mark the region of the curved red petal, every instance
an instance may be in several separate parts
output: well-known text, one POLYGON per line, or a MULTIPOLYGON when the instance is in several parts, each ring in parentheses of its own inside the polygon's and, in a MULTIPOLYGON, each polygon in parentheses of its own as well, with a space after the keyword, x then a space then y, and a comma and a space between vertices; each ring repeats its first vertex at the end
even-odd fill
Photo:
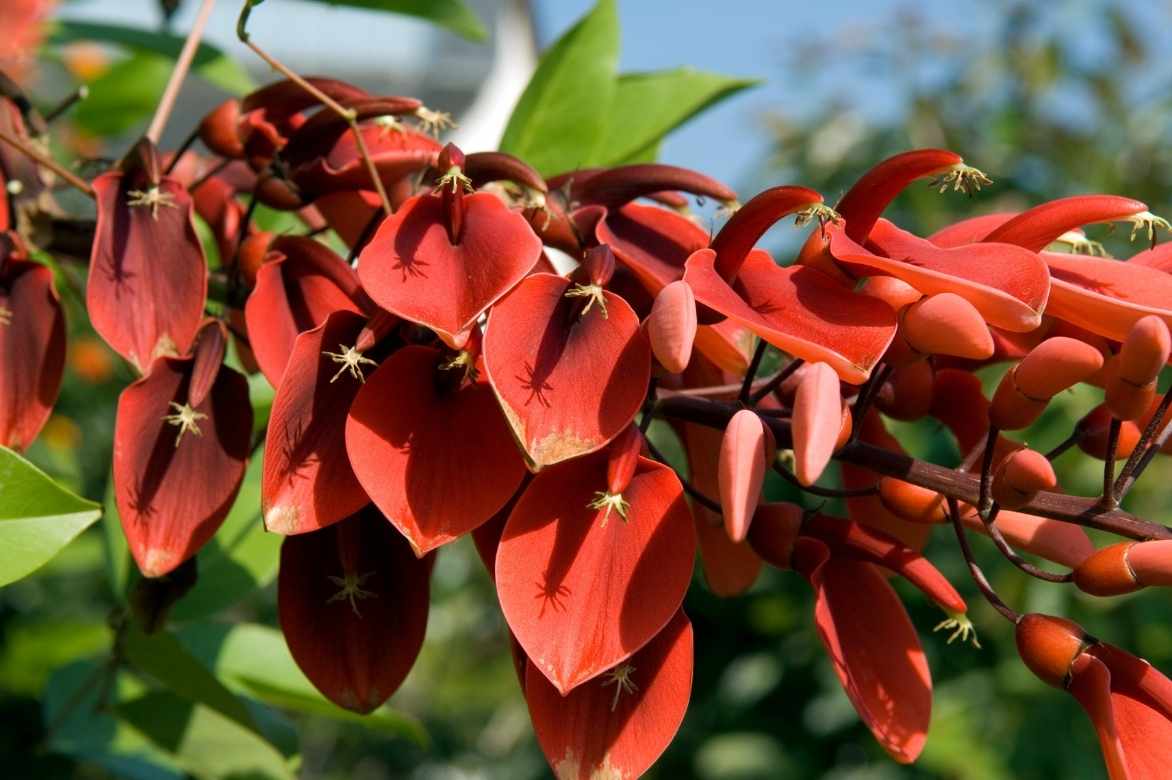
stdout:
POLYGON ((982 241, 990 233, 1011 219, 1017 216, 1018 212, 998 212, 964 219, 947 226, 928 236, 927 240, 938 246, 946 248, 953 248, 982 241))
POLYGON ((1143 202, 1115 195, 1080 195, 1058 199, 1037 205, 1004 222, 984 237, 983 241, 1014 244, 1038 252, 1058 239, 1062 234, 1089 224, 1125 219, 1147 211, 1147 207, 1143 202))
POLYGON ((0 258, 0 445, 19 451, 31 444, 49 417, 60 390, 65 356, 65 333, 63 312, 53 285, 52 274, 48 268, 28 261, 0 258))
POLYGON ((148 374, 125 389, 119 399, 115 429, 113 472, 116 503, 130 550, 143 574, 151 578, 165 575, 193 555, 211 538, 230 509, 243 476, 250 450, 252 414, 246 379, 235 371, 224 366, 203 403, 188 410, 193 413, 193 428, 183 429, 174 418, 187 401, 192 359, 163 358, 154 362, 148 374))
POLYGON ((339 355, 355 343, 366 321, 361 315, 344 310, 331 313, 321 325, 298 336, 274 399, 267 430, 261 488, 263 518, 267 531, 288 535, 308 532, 333 524, 358 511, 370 501, 350 466, 345 447, 345 425, 349 408, 363 384, 330 354, 339 355))
POLYGON ((553 275, 533 274, 492 310, 485 337, 484 356, 488 377, 515 436, 535 469, 600 449, 623 430, 641 407, 650 375, 651 349, 631 307, 620 297, 608 291, 602 293, 606 307, 594 306, 579 316, 582 298, 566 297, 572 282, 553 275))
POLYGON ((526 670, 525 694, 537 738, 557 780, 592 780, 596 778, 637 778, 649 769, 668 746, 682 723, 690 696, 693 673, 693 634, 690 622, 681 610, 655 638, 610 674, 583 685, 563 697, 530 661, 526 670))
POLYGON ((1091 332, 1116 341, 1124 341, 1134 323, 1148 315, 1157 315, 1172 328, 1172 276, 1153 267, 1088 256, 1049 252, 1041 254, 1048 265, 1053 281, 1053 288, 1047 314, 1074 324, 1091 332))
POLYGON ((362 311, 365 300, 354 271, 334 252, 315 240, 293 236, 281 236, 274 240, 271 248, 285 256, 262 265, 257 274, 257 282, 245 305, 245 316, 251 347, 262 372, 274 388, 278 387, 298 335, 322 324, 330 313, 337 310, 362 311))
POLYGON ((706 249, 695 252, 686 263, 685 281, 692 287, 697 301, 738 322, 781 350, 806 360, 827 362, 847 383, 862 384, 889 344, 896 330, 896 315, 884 301, 854 293, 830 276, 814 268, 795 266, 783 268, 776 265, 767 253, 757 250, 752 251, 740 269, 736 282, 731 288, 714 269, 715 252, 706 249))
POLYGON ((280 625, 294 660, 318 690, 337 705, 363 714, 374 710, 395 692, 412 667, 423 642, 429 608, 429 585, 432 557, 417 559, 406 541, 372 508, 367 508, 342 522, 309 534, 287 537, 282 544, 277 590, 280 625))
POLYGON ((479 316, 525 277, 541 256, 541 242, 522 216, 510 210, 499 198, 486 192, 463 196, 464 211, 462 241, 457 245, 450 244, 442 199, 428 194, 408 200, 397 212, 382 222, 369 244, 362 250, 359 261, 359 275, 367 292, 381 307, 408 320, 421 324, 450 339, 470 328, 479 316))
POLYGON ((345 429, 346 448, 356 476, 373 501, 421 555, 468 532, 487 520, 508 501, 525 474, 525 467, 487 383, 474 382, 446 392, 437 391, 436 372, 442 353, 430 347, 408 346, 394 353, 368 378, 351 405, 345 429))
POLYGON ((606 456, 599 454, 550 468, 537 475, 509 517, 496 555, 496 583, 505 619, 532 662, 563 694, 630 657, 656 635, 678 610, 690 581, 695 551, 695 535, 680 481, 669 468, 643 458, 623 497, 629 502, 626 518, 591 507, 597 492, 606 489, 606 456))
POLYGON ((145 177, 112 171, 97 177, 93 183, 97 204, 97 219, 86 292, 87 309, 94 329, 117 352, 145 374, 155 357, 184 355, 190 347, 203 316, 207 287, 207 270, 203 252, 194 228, 192 201, 183 186, 168 177, 153 185, 145 177))
POLYGON ((1036 253, 1007 243, 977 243, 954 248, 942 248, 898 228, 886 220, 879 220, 871 231, 868 241, 877 251, 873 252, 851 239, 846 229, 840 226, 828 226, 831 253, 838 260, 879 269, 908 283, 926 295, 949 292, 956 293, 970 302, 990 324, 1015 332, 1027 332, 1038 326, 1050 292, 1050 280, 1046 265, 1036 253))
POLYGON ((931 677, 927 662, 914 627, 894 590, 872 565, 832 557, 810 575, 816 593, 815 622, 840 682, 859 715, 883 748, 899 763, 910 763, 917 758, 925 744, 931 710, 931 677))
MULTIPOLYGON (((1130 774, 1124 747, 1117 727, 1114 703, 1115 699, 1111 691, 1111 673, 1101 661, 1088 653, 1082 653, 1071 665, 1068 689, 1086 711, 1098 736, 1103 757, 1111 780, 1138 780, 1138 775, 1130 774)), ((1153 779, 1161 775, 1151 775, 1153 779)))

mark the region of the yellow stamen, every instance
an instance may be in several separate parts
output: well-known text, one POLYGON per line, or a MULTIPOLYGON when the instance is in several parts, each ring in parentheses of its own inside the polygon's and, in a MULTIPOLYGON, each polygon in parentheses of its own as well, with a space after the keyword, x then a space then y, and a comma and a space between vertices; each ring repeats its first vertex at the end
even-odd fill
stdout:
POLYGON ((612 510, 616 512, 622 520, 626 521, 629 508, 629 504, 621 494, 613 494, 603 491, 597 491, 594 495, 594 500, 587 506, 596 510, 604 510, 603 518, 600 527, 605 528, 612 510))
POLYGON ((173 208, 178 206, 173 195, 162 191, 158 185, 153 185, 145 190, 128 190, 128 207, 148 207, 151 211, 152 219, 157 220, 159 207, 173 208))
POLYGON ((583 317, 589 312, 593 305, 597 302, 601 313, 604 319, 608 317, 606 300, 604 295, 604 291, 601 285, 593 284, 584 285, 582 284, 575 284, 565 293, 565 297, 578 298, 587 298, 588 300, 581 313, 583 317))
POLYGON ((170 401, 169 406, 175 410, 174 414, 164 416, 163 420, 169 424, 176 425, 179 429, 175 442, 175 447, 179 446, 183 434, 189 432, 196 436, 201 436, 202 432, 198 425, 198 421, 208 417, 205 413, 198 412, 188 404, 181 404, 170 401))
POLYGON ((933 630, 937 631, 946 630, 951 632, 947 640, 947 644, 951 644, 955 640, 959 638, 963 642, 969 641, 977 649, 981 649, 974 626, 968 616, 962 613, 950 613, 945 620, 936 625, 933 630))
POLYGON ((980 191, 982 187, 991 185, 993 181, 980 170, 962 163, 959 163, 930 179, 930 186, 937 188, 938 192, 942 193, 950 188, 955 192, 963 192, 971 196, 974 193, 980 191))
POLYGON ((342 365, 331 379, 330 384, 334 383, 343 373, 348 371, 352 377, 358 379, 361 383, 365 383, 365 377, 361 367, 363 364, 370 365, 377 365, 376 361, 365 357, 353 346, 347 346, 340 343, 339 348, 341 352, 333 352, 323 351, 323 354, 331 358, 334 362, 342 365))
POLYGON ((450 114, 446 112, 434 111, 423 106, 415 110, 415 117, 419 120, 421 129, 426 133, 436 136, 444 129, 453 128, 457 126, 450 114))
POLYGON ((458 166, 452 166, 437 182, 433 192, 440 192, 449 185, 453 194, 462 188, 466 191, 470 192, 474 190, 471 180, 462 171, 458 166))
POLYGON ((346 571, 342 577, 328 576, 329 580, 341 589, 329 598, 326 603, 330 604, 345 600, 349 602, 356 616, 362 617, 357 607, 357 601, 369 598, 378 598, 376 593, 362 589, 361 585, 375 573, 371 571, 360 575, 346 571))
POLYGON ((1144 232, 1148 241, 1155 243, 1155 232, 1157 228, 1172 232, 1172 225, 1166 220, 1153 214, 1149 211, 1143 211, 1126 219, 1133 225, 1128 239, 1134 241, 1139 232, 1144 232))
POLYGON ((0 325, 10 325, 14 314, 12 310, 3 305, 0 305, 0 325))
POLYGON ((620 697, 622 693, 633 694, 638 691, 638 687, 631 678, 635 668, 627 663, 623 663, 606 673, 602 683, 604 687, 612 684, 616 686, 611 708, 612 713, 616 710, 620 697))
POLYGON ((823 203, 817 203, 806 208, 798 212, 795 216, 795 227, 801 228, 815 220, 819 223, 820 227, 824 228, 827 223, 831 223, 838 224, 842 222, 842 217, 831 207, 823 203))

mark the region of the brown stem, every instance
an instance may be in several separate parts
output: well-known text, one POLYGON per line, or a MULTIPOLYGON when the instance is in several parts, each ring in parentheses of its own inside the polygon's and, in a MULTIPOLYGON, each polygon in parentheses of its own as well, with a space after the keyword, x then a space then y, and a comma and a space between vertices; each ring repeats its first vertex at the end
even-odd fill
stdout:
MULTIPOLYGON (((855 440, 847 444, 834 455, 836 460, 867 468, 882 475, 895 477, 962 502, 977 505, 980 493, 979 476, 947 468, 855 440)), ((1150 522, 1118 508, 1107 510, 1097 505, 1099 500, 1042 491, 1018 511, 1094 528, 1136 540, 1172 539, 1172 528, 1150 522)), ((658 401, 655 412, 657 416, 691 422, 723 430, 731 416, 741 407, 736 404, 676 394, 658 401)), ((789 448, 792 444, 789 420, 763 416, 762 420, 769 426, 779 447, 789 448)))
POLYGON ((990 537, 999 551, 1012 564, 1025 573, 1038 579, 1053 583, 1067 583, 1073 580, 1073 572, 1058 574, 1047 571, 1027 561, 1016 552, 1004 537, 996 524, 996 517, 1000 510, 999 504, 994 503, 987 515, 979 515, 990 537))
POLYGON ((24 140, 3 130, 0 130, 0 140, 12 146, 39 164, 48 169, 75 188, 91 198, 95 198, 95 192, 90 184, 76 175, 47 154, 36 148, 24 140))
POLYGON ((190 31, 177 59, 169 80, 145 135, 153 144, 158 145, 163 131, 172 112, 181 87, 197 52, 203 32, 216 0, 203 0, 190 31))
POLYGON ((971 576, 980 591, 987 601, 1004 617, 1015 624, 1020 618, 1017 612, 1008 606, 995 591, 974 559, 960 515, 958 503, 955 499, 949 498, 948 502, 950 518, 963 556, 970 571, 971 576))
POLYGON ((750 399, 751 404, 756 405, 772 393, 799 368, 805 363, 802 359, 794 359, 785 366, 751 394, 750 399))
POLYGON ((741 403, 749 403, 753 382, 759 369, 768 344, 764 339, 759 339, 749 364, 740 389, 739 396, 741 403))

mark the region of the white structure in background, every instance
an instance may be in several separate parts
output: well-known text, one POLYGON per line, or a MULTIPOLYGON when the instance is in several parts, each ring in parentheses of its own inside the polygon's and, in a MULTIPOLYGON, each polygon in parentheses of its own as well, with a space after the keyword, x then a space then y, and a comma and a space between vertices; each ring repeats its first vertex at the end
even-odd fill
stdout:
POLYGON ((450 140, 467 153, 495 149, 504 131, 510 114, 535 69, 538 54, 531 18, 526 0, 503 0, 495 18, 494 41, 494 53, 491 67, 472 103, 457 119, 459 127, 450 134, 450 140))

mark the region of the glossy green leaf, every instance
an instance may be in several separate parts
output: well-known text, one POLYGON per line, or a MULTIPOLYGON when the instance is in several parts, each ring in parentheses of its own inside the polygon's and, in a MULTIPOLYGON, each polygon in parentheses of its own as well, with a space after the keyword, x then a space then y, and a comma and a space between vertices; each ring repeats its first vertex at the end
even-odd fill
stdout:
POLYGON ((61 668, 52 674, 41 696, 42 717, 46 735, 46 747, 52 752, 66 755, 101 766, 113 776, 135 780, 182 780, 184 773, 165 752, 155 747, 143 735, 116 719, 102 703, 105 694, 107 703, 141 695, 146 689, 130 675, 116 672, 107 664, 86 659, 61 668))
MULTIPOLYGON (((121 25, 69 20, 62 20, 57 23, 51 33, 50 39, 52 43, 62 44, 80 41, 93 41, 118 45, 134 51, 150 52, 172 60, 176 59, 184 43, 184 37, 164 31, 130 27, 121 25)), ((244 68, 215 46, 202 42, 197 51, 192 67, 193 71, 211 83, 233 94, 242 95, 252 90, 255 84, 244 68)))
POLYGON ((100 506, 75 495, 54 482, 49 476, 11 450, 0 446, 0 587, 29 575, 48 561, 100 516, 100 506))
POLYGON ((80 127, 96 135, 116 135, 127 132, 150 118, 164 90, 172 69, 172 61, 158 54, 140 53, 119 62, 89 85, 89 96, 78 104, 71 115, 80 127))
POLYGON ((148 674, 172 692, 184 698, 212 709, 243 727, 259 734, 259 729, 245 703, 230 691, 170 633, 163 632, 147 635, 135 626, 126 631, 123 647, 126 658, 134 670, 148 674))
POLYGON ((384 706, 365 717, 338 707, 318 693, 293 660, 279 631, 262 625, 205 623, 186 626, 178 632, 179 639, 193 656, 197 658, 230 688, 241 694, 280 708, 346 722, 360 723, 368 728, 409 739, 423 747, 428 743, 427 734, 416 719, 384 706))
POLYGON ((727 98, 758 83, 754 80, 735 78, 685 67, 649 73, 625 74, 618 78, 614 98, 606 115, 610 119, 604 135, 589 163, 598 166, 608 166, 635 161, 644 156, 665 136, 700 113, 727 98))
POLYGON ((533 76, 513 111, 499 148, 523 159, 546 176, 584 166, 593 158, 606 133, 616 86, 616 73, 619 50, 619 24, 614 0, 600 0, 594 9, 559 39, 543 55, 533 76))
POLYGON ((256 733, 246 728, 216 710, 164 691, 155 691, 117 705, 115 712, 119 718, 148 740, 151 745, 169 754, 177 765, 198 778, 268 778, 278 780, 295 776, 288 762, 275 748, 256 733))
POLYGON ((483 41, 486 36, 486 31, 479 19, 463 0, 316 0, 332 5, 345 6, 390 12, 422 18, 473 41, 483 41))
POLYGON ((276 575, 281 539, 279 535, 266 533, 260 515, 260 485, 263 460, 258 456, 250 464, 232 509, 219 530, 198 555, 198 579, 195 587, 176 604, 172 613, 173 620, 190 620, 209 616, 240 601, 273 581, 276 575))

